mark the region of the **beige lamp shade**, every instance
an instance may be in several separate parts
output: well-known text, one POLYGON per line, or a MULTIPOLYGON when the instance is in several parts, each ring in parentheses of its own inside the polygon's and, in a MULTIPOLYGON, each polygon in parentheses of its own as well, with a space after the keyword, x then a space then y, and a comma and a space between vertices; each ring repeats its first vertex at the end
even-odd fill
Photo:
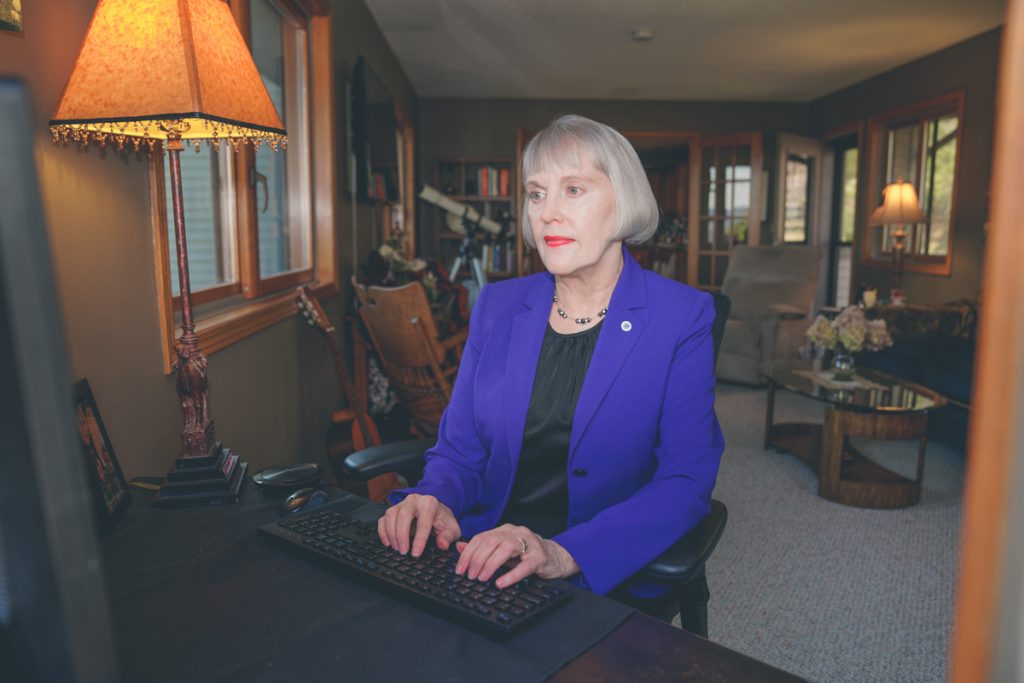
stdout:
POLYGON ((159 141, 174 137, 191 140, 246 142, 276 146, 285 143, 285 130, 227 3, 222 0, 100 0, 73 70, 49 126, 55 141, 134 143, 159 141))
POLYGON ((872 213, 869 221, 869 225, 911 224, 927 220, 920 208, 917 195, 913 185, 909 182, 897 181, 886 186, 883 191, 883 204, 875 209, 872 213))

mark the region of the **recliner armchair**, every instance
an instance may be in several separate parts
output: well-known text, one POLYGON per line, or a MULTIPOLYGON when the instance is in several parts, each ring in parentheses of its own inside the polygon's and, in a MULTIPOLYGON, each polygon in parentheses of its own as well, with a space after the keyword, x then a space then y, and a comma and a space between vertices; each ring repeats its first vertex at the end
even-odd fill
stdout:
MULTIPOLYGON (((670 601, 676 603, 682 628, 704 637, 708 635, 707 606, 710 595, 707 584, 705 563, 715 548, 724 530, 728 515, 726 506, 720 501, 712 499, 710 513, 676 543, 640 571, 643 577, 670 588, 664 601, 652 614, 670 621, 675 612, 667 613, 662 607, 670 601)), ((352 477, 364 481, 383 474, 394 472, 401 474, 413 486, 422 476, 425 452, 435 444, 435 438, 385 444, 353 453, 344 460, 343 469, 352 477)), ((729 297, 714 291, 716 318, 712 329, 716 362, 730 305, 729 297)))
POLYGON ((765 381, 757 368, 761 363, 778 358, 795 358, 799 356, 799 347, 805 344, 804 334, 811 321, 811 312, 820 277, 822 252, 818 246, 739 246, 733 250, 722 286, 722 292, 732 299, 732 308, 726 323, 716 375, 720 380, 760 386, 765 381))

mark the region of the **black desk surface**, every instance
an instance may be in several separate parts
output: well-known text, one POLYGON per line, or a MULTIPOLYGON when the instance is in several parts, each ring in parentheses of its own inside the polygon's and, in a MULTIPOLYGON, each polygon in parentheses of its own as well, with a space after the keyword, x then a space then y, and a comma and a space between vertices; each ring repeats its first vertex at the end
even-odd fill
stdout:
MULTIPOLYGON (((581 591, 571 604, 510 642, 498 643, 369 591, 269 547, 256 532, 256 527, 278 519, 279 496, 267 495, 249 480, 240 505, 160 511, 148 507, 148 495, 137 495, 112 536, 103 540, 103 554, 123 674, 130 681, 188 681, 453 680, 477 679, 481 670, 495 673, 484 678, 517 680, 591 681, 614 680, 789 681, 800 679, 639 613, 627 613, 620 604, 581 591), (574 650, 559 653, 563 641, 572 641, 574 650)), ((342 493, 337 504, 355 509, 366 502, 342 493)))

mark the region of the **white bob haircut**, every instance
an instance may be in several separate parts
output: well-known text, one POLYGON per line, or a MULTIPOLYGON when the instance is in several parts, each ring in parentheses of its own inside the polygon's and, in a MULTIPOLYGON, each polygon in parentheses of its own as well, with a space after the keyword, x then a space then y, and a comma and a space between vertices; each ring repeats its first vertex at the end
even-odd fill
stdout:
MULTIPOLYGON (((609 126, 578 115, 569 114, 558 117, 531 139, 524 151, 522 159, 522 181, 550 165, 583 165, 581 150, 589 156, 595 167, 610 179, 615 199, 617 224, 613 239, 634 243, 644 242, 656 232, 659 220, 659 209, 645 172, 636 151, 625 137, 609 126)), ((521 211, 523 238, 529 246, 536 248, 528 213, 529 199, 527 194, 521 211)))

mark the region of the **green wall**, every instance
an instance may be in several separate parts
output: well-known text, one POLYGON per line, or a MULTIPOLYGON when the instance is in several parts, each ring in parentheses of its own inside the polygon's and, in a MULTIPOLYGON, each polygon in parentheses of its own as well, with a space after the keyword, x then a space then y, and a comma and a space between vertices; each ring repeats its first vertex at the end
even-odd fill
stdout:
MULTIPOLYGON (((95 0, 36 0, 24 3, 24 33, 0 32, 0 74, 24 79, 33 93, 35 116, 33 134, 70 364, 74 378, 88 377, 126 477, 164 474, 178 453, 181 418, 172 376, 163 375, 157 305, 146 156, 93 148, 57 147, 50 141, 47 122, 67 81, 96 4, 95 0)), ((218 438, 249 462, 252 472, 276 462, 300 460, 325 461, 323 439, 330 412, 343 404, 324 339, 293 317, 212 355, 209 360, 210 400, 218 438)), ((333 31, 332 39, 338 150, 344 150, 344 82, 360 53, 365 56, 398 100, 415 116, 415 93, 362 1, 336 0, 332 3, 333 31)), ((338 155, 338 203, 335 216, 340 263, 350 264, 352 222, 343 154, 338 155)), ((359 251, 370 242, 369 214, 362 206, 357 213, 359 251)), ((338 321, 346 296, 328 302, 328 313, 338 321)), ((346 283, 351 270, 343 266, 342 277, 346 283)))

